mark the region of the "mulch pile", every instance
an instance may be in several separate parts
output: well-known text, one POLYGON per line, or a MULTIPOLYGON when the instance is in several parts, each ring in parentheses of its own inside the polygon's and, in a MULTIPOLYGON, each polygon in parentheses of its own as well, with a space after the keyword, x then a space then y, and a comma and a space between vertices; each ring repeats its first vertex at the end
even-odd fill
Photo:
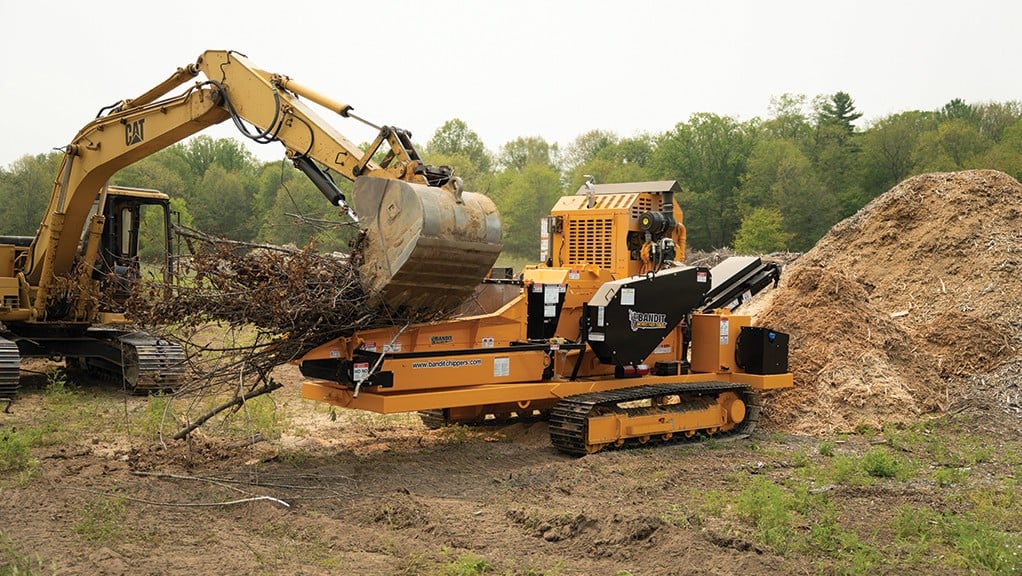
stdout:
POLYGON ((786 268, 781 286, 760 308, 755 323, 791 334, 790 366, 795 374, 796 388, 767 396, 764 417, 769 425, 793 432, 812 434, 851 430, 861 425, 909 424, 925 414, 960 410, 970 407, 1022 415, 1022 233, 1022 184, 1002 172, 987 170, 925 174, 905 180, 835 227, 811 250, 786 268))

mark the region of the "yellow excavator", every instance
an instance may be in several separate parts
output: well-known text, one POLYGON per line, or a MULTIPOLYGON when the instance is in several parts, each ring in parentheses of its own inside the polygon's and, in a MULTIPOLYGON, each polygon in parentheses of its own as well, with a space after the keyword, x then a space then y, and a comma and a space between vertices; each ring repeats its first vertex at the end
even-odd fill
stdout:
POLYGON ((144 209, 152 205, 163 210, 164 230, 169 230, 168 197, 160 192, 109 186, 108 181, 118 170, 215 124, 231 119, 244 135, 260 143, 282 142, 286 155, 332 203, 357 220, 363 232, 360 272, 367 291, 389 309, 441 310, 467 299, 495 261, 501 250, 501 221, 494 205, 486 196, 465 191, 450 168, 426 165, 414 149, 409 132, 389 126, 375 126, 356 116, 351 106, 329 98, 284 75, 262 71, 236 51, 208 51, 142 95, 105 107, 68 144, 43 221, 34 237, 0 236, 0 398, 13 398, 17 390, 21 356, 61 357, 122 376, 128 390, 147 391, 174 388, 184 375, 183 351, 176 344, 124 328, 124 294, 118 295, 139 273, 138 235, 144 209), (367 150, 360 149, 319 116, 309 104, 315 104, 343 118, 363 121, 379 131, 367 150), (333 180, 335 174, 354 182, 351 205, 333 180), (183 86, 181 94, 167 95, 183 86))
POLYGON ((773 329, 751 326, 751 318, 730 311, 779 279, 780 267, 756 257, 732 257, 711 268, 680 264, 686 248, 682 213, 673 198, 681 189, 676 181, 582 186, 576 194, 562 197, 541 224, 541 264, 527 267, 519 276, 494 274, 467 303, 475 312, 440 322, 366 330, 325 343, 300 359, 304 397, 339 406, 385 413, 418 411, 427 425, 474 424, 520 418, 547 417, 552 445, 565 453, 583 455, 607 448, 709 436, 749 434, 759 418, 759 391, 793 386, 788 366, 788 335, 773 329))

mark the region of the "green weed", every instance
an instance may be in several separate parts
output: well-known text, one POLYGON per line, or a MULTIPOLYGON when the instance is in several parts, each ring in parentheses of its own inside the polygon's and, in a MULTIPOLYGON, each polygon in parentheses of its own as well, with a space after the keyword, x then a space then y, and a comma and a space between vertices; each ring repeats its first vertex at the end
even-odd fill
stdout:
MULTIPOLYGON (((288 426, 287 417, 277 409, 274 399, 266 395, 262 395, 248 400, 236 411, 225 411, 221 424, 221 429, 229 433, 251 436, 259 434, 268 439, 277 439, 288 426)), ((220 399, 212 399, 210 408, 220 403, 220 399)))
POLYGON ((969 477, 971 473, 970 470, 962 468, 938 468, 933 473, 933 478, 939 487, 948 487, 963 484, 969 477))
POLYGON ((871 477, 878 478, 895 478, 901 480, 907 479, 911 473, 911 468, 906 462, 896 457, 887 449, 880 447, 875 447, 868 452, 862 457, 861 464, 862 470, 871 477))
POLYGON ((997 575, 1012 575, 1022 573, 1022 536, 1016 531, 1003 530, 975 512, 959 515, 947 513, 941 514, 928 509, 903 506, 898 510, 898 514, 892 524, 898 541, 915 543, 919 552, 917 562, 926 564, 929 558, 940 557, 942 566, 956 566, 974 571, 979 570, 997 575))
MULTIPOLYGON (((733 519, 751 528, 754 538, 785 556, 804 554, 816 555, 836 560, 840 572, 850 574, 868 574, 882 563, 883 558, 879 550, 860 540, 858 534, 841 526, 836 509, 824 494, 812 494, 805 485, 795 482, 780 485, 764 476, 755 476, 747 479, 736 495, 716 495, 714 500, 725 500, 732 504, 721 511, 720 516, 733 519)), ((704 509, 713 512, 722 508, 718 505, 710 505, 704 500, 704 509)))
POLYGON ((832 441, 825 441, 820 444, 818 448, 818 452, 821 456, 830 457, 834 456, 836 447, 836 443, 832 441))
POLYGON ((46 569, 41 559, 37 557, 33 559, 19 551, 15 542, 0 531, 0 576, 31 576, 35 574, 57 574, 55 569, 46 569))
POLYGON ((494 572, 491 562, 480 556, 468 553, 459 556, 447 562, 442 568, 440 574, 443 576, 476 576, 494 572))
POLYGON ((18 473, 28 470, 35 464, 31 457, 29 440, 20 432, 8 429, 0 432, 0 473, 18 473))
POLYGON ((104 498, 86 504, 78 514, 78 520, 74 526, 74 532, 84 539, 93 542, 111 544, 116 543, 122 536, 122 529, 127 510, 126 501, 122 498, 104 498))

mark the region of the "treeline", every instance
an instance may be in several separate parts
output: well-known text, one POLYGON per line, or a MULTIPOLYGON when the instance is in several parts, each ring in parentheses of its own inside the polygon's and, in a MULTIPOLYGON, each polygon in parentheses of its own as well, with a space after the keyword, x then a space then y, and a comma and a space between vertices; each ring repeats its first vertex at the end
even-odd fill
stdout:
MULTIPOLYGON (((502 212, 506 254, 531 259, 538 257, 538 222, 561 195, 573 193, 590 177, 598 183, 678 179, 685 191, 678 200, 684 210, 690 248, 708 250, 731 245, 740 252, 803 251, 811 247, 831 226, 908 176, 929 172, 991 167, 1022 178, 1022 105, 1018 102, 969 104, 957 98, 936 111, 912 111, 889 115, 858 129, 855 122, 863 116, 846 92, 812 98, 789 94, 772 100, 768 118, 744 120, 702 112, 662 133, 622 137, 606 130, 585 133, 563 148, 538 136, 516 138, 492 152, 461 119, 448 120, 420 149, 427 163, 451 165, 464 180, 466 189, 490 195, 502 212)), ((260 163, 236 140, 200 136, 160 152, 119 172, 111 183, 158 189, 169 194, 183 224, 238 240, 304 246, 313 241, 322 250, 344 250, 354 228, 287 161, 260 163)), ((0 171, 0 234, 34 234, 46 205, 60 161, 60 153, 26 156, 0 171)), ((350 184, 342 180, 341 187, 350 192, 350 184)))

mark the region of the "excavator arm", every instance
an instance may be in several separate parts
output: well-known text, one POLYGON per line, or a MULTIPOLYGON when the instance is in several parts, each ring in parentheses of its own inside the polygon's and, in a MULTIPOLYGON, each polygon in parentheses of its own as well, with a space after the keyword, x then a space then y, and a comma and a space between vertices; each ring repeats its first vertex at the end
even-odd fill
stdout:
POLYGON ((206 51, 195 63, 177 70, 168 79, 134 99, 121 101, 81 129, 67 149, 49 205, 23 271, 29 284, 38 286, 34 317, 44 317, 47 294, 55 276, 71 274, 80 251, 78 243, 90 209, 111 176, 120 169, 220 122, 231 119, 243 134, 259 143, 282 142, 287 157, 321 190, 330 202, 352 213, 346 199, 329 174, 333 172, 354 182, 354 212, 363 231, 361 272, 365 286, 380 304, 419 311, 437 311, 454 307, 468 297, 499 255, 501 246, 500 219, 492 202, 483 195, 464 192, 451 170, 424 165, 406 132, 385 125, 367 151, 361 150, 316 113, 306 100, 347 118, 357 119, 350 106, 323 95, 283 75, 268 73, 253 66, 246 57, 231 51, 206 51), (201 76, 178 97, 166 94, 201 76), (384 145, 390 146, 379 163, 373 160, 384 145))

